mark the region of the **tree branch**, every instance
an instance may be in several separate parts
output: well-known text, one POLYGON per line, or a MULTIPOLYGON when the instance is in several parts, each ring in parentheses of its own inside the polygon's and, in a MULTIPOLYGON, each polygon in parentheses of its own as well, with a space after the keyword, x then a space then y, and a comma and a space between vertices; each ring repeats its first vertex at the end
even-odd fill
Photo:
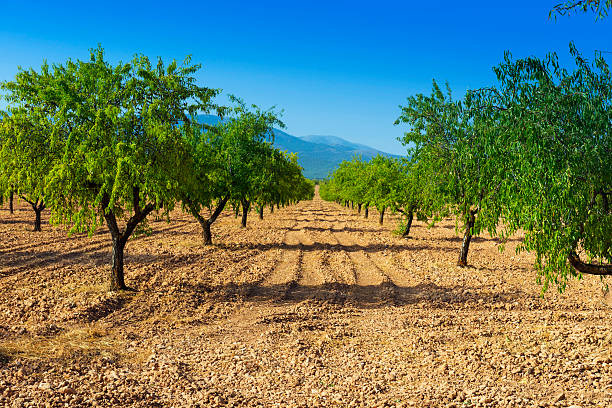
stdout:
POLYGON ((586 263, 580 260, 579 256, 578 256, 574 250, 568 256, 568 260, 571 265, 578 271, 585 274, 595 275, 602 276, 612 276, 612 264, 605 265, 599 264, 586 263))

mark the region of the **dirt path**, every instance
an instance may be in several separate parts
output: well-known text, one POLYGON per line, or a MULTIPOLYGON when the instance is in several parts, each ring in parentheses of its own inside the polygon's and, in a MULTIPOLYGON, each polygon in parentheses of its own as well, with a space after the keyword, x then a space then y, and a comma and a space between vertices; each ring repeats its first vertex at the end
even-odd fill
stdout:
POLYGON ((317 199, 266 213, 263 221, 252 215, 246 229, 228 212, 213 226, 214 247, 202 247, 198 224, 188 216, 175 211, 170 223, 152 220, 150 234, 130 241, 126 250, 126 280, 137 292, 117 295, 104 291, 110 251, 108 233, 102 229, 91 238, 81 235, 67 237, 63 230, 45 225, 41 235, 30 232, 31 214, 24 205, 13 216, 0 209, 0 406, 173 406, 178 407, 223 406, 522 407, 612 407, 612 302, 597 279, 574 280, 563 295, 551 290, 541 299, 530 255, 514 253, 521 237, 513 237, 500 255, 497 242, 485 236, 473 239, 468 268, 455 267, 460 241, 450 220, 430 229, 417 221, 408 240, 392 234, 396 217, 389 214, 381 227, 374 208, 366 221, 360 213, 317 199))

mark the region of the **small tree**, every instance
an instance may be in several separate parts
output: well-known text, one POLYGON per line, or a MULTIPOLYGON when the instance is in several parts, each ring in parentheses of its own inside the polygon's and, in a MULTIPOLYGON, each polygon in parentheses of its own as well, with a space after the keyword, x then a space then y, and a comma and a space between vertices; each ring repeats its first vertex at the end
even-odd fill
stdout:
POLYGON ((439 219, 449 212, 455 214, 457 221, 463 223, 464 235, 458 261, 458 266, 466 266, 468 253, 472 237, 485 229, 495 235, 501 210, 499 192, 505 179, 506 171, 502 152, 505 144, 499 142, 495 125, 487 114, 473 105, 472 99, 468 97, 463 101, 453 101, 449 87, 445 96, 434 80, 432 95, 428 97, 421 94, 408 98, 408 105, 402 108, 402 114, 395 123, 407 123, 412 129, 405 134, 403 141, 409 147, 409 156, 420 163, 418 169, 424 172, 429 179, 430 187, 424 190, 429 211, 439 219))
POLYGON ((92 50, 90 61, 69 61, 64 65, 55 66, 52 87, 40 98, 59 107, 49 127, 52 136, 51 145, 63 147, 62 155, 53 165, 45 191, 47 204, 52 210, 52 221, 72 224, 71 231, 88 230, 91 234, 101 223, 106 223, 112 239, 112 266, 110 276, 110 290, 126 289, 124 278, 124 247, 136 228, 142 227, 149 213, 158 210, 168 213, 174 205, 183 176, 190 171, 185 165, 186 149, 178 127, 179 122, 184 122, 197 111, 207 111, 211 106, 211 99, 218 91, 195 85, 193 74, 200 68, 186 59, 182 66, 173 61, 166 67, 160 59, 155 67, 146 56, 137 56, 128 64, 120 63, 114 66, 104 60, 103 49, 92 50))
POLYGON ((272 129, 275 124, 283 126, 273 110, 264 111, 253 105, 251 111, 239 98, 231 97, 236 106, 228 112, 228 117, 216 125, 205 129, 192 126, 186 131, 193 171, 189 173, 188 180, 181 189, 181 198, 185 207, 198 221, 202 227, 204 245, 212 244, 211 226, 223 210, 228 202, 233 201, 236 206, 240 205, 243 209, 242 225, 246 226, 247 216, 251 201, 264 179, 271 150, 269 141, 273 134, 272 129), (203 214, 203 209, 208 209, 208 215, 203 214))
POLYGON ((15 192, 32 207, 35 214, 34 231, 41 232, 41 214, 45 207, 44 191, 51 167, 58 155, 56 151, 51 148, 49 135, 45 127, 32 123, 33 117, 13 110, 13 115, 2 123, 2 145, 0 145, 0 176, 3 180, 0 184, 10 186, 9 197, 15 192))
POLYGON ((54 119, 58 113, 58 104, 44 96, 52 88, 55 80, 49 66, 43 63, 40 74, 33 70, 20 70, 13 81, 4 82, 1 87, 5 92, 5 98, 9 104, 8 111, 0 120, 0 187, 8 195, 10 211, 13 212, 13 197, 15 193, 32 207, 35 214, 34 231, 41 231, 41 214, 46 206, 44 190, 52 167, 60 155, 61 144, 52 145, 51 128, 54 119))

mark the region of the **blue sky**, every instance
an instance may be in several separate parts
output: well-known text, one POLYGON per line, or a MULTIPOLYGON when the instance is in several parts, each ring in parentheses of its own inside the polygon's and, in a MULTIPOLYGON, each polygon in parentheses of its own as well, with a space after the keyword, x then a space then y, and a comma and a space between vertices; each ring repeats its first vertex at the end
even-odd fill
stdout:
POLYGON ((444 1, 381 1, 374 2, 344 1, 307 2, 265 1, 225 2, 187 1, 103 1, 86 5, 79 2, 3 1, 0 29, 0 80, 11 80, 17 71, 17 66, 38 68, 45 58, 49 63, 88 58, 88 50, 101 43, 111 61, 128 60, 136 53, 167 59, 182 59, 189 54, 204 67, 197 76, 201 85, 218 88, 266 108, 274 105, 283 110, 288 133, 299 136, 313 134, 334 135, 396 154, 405 154, 405 148, 396 140, 406 129, 393 125, 407 96, 430 91, 433 77, 440 82, 448 81, 456 96, 461 96, 467 89, 491 85, 494 80, 491 68, 502 60, 504 50, 510 50, 515 57, 533 55, 542 56, 551 51, 557 51, 565 65, 569 66, 568 43, 573 40, 586 57, 592 57, 595 50, 612 51, 612 18, 596 21, 591 13, 549 20, 548 11, 560 0, 510 1, 503 2, 481 1, 466 2, 444 1))

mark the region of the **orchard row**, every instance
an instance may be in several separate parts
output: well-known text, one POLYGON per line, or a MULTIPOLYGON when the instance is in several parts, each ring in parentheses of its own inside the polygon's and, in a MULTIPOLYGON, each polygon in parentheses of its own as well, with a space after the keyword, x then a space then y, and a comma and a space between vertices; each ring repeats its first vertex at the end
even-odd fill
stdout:
POLYGON ((283 126, 276 112, 247 105, 238 98, 230 97, 231 107, 221 106, 214 102, 221 90, 197 86, 195 76, 200 67, 186 59, 181 65, 174 61, 165 66, 160 59, 155 65, 146 56, 138 56, 128 63, 112 64, 105 60, 103 49, 92 50, 89 61, 69 61, 51 66, 45 64, 38 70, 20 70, 13 81, 2 83, 2 89, 9 108, 0 117, 0 196, 12 202, 14 196, 31 204, 35 217, 35 230, 41 230, 41 212, 46 208, 51 209, 51 223, 70 225, 70 232, 87 231, 91 233, 105 223, 112 239, 111 290, 125 289, 123 253, 128 240, 137 230, 147 230, 146 218, 151 212, 166 217, 177 204, 194 216, 202 228, 204 244, 212 244, 211 226, 227 205, 232 205, 237 213, 242 208, 242 225, 246 226, 248 212, 255 208, 263 217, 263 208, 290 204, 314 196, 314 184, 303 177, 296 155, 282 152, 273 147, 273 125, 283 126), (212 125, 198 123, 196 113, 216 112, 223 119, 212 125))
POLYGON ((591 64, 571 45, 570 50, 576 64, 574 71, 560 68, 556 55, 552 54, 543 59, 533 57, 515 60, 507 52, 503 62, 494 68, 498 81, 490 87, 468 91, 462 100, 453 100, 449 86, 444 92, 434 80, 432 94, 409 97, 396 124, 406 124, 409 129, 401 141, 407 146, 409 159, 399 160, 377 157, 366 163, 357 158, 340 166, 321 187, 321 196, 328 200, 377 207, 382 217, 386 209, 403 214, 403 233, 407 236, 414 214, 433 223, 443 217, 454 216, 464 233, 458 264, 465 267, 471 238, 485 231, 503 239, 519 230, 526 232, 520 250, 534 251, 539 280, 545 290, 553 283, 562 291, 569 277, 585 274, 612 275, 612 212, 609 205, 612 194, 612 77, 606 61, 598 54, 591 64))

